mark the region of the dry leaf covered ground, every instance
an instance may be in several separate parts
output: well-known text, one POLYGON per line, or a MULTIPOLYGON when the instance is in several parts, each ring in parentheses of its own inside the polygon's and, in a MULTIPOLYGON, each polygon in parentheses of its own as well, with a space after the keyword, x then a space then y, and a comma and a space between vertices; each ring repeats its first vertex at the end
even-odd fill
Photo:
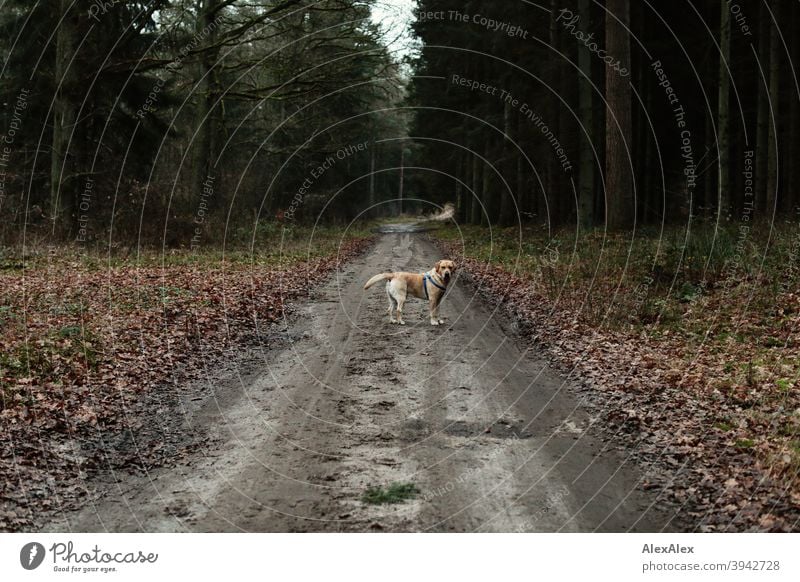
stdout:
POLYGON ((635 239, 593 233, 576 238, 572 232, 549 237, 539 229, 493 231, 475 227, 447 227, 434 234, 448 256, 461 258, 467 276, 489 299, 504 303, 526 336, 539 344, 556 364, 585 386, 585 395, 598 412, 596 417, 613 446, 633 447, 649 468, 648 483, 682 504, 700 531, 797 531, 800 526, 800 405, 798 348, 800 344, 800 301, 797 233, 787 228, 768 242, 749 235, 744 240, 734 231, 699 230, 687 237, 684 231, 639 234, 635 239))
MULTIPOLYGON (((364 250, 371 240, 362 231, 343 239, 339 230, 307 231, 298 228, 261 243, 254 252, 144 252, 133 258, 104 257, 75 250, 38 249, 25 257, 1 256, 0 286, 0 530, 16 530, 32 524, 50 510, 69 508, 87 494, 84 485, 87 476, 99 469, 153 463, 182 454, 167 442, 150 443, 147 451, 130 439, 125 429, 143 420, 133 414, 137 402, 151 397, 164 383, 179 383, 196 376, 228 346, 237 342, 263 341, 270 325, 283 316, 288 302, 302 297, 312 284, 330 275, 338 265, 364 250)), ((158 414, 160 410, 152 405, 146 414, 158 414)))

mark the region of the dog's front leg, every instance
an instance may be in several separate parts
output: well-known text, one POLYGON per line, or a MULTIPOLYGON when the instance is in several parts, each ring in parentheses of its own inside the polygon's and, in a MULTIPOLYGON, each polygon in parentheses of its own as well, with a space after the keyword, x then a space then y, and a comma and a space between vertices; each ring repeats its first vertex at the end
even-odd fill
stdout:
POLYGON ((432 322, 435 321, 437 325, 441 325, 445 323, 444 319, 440 317, 439 312, 442 297, 440 297, 434 302, 431 316, 432 322))
POLYGON ((438 326, 439 324, 438 316, 437 312, 438 308, 438 303, 435 299, 430 299, 429 304, 429 308, 430 324, 434 326, 438 326))
POLYGON ((441 326, 445 323, 444 318, 443 318, 439 315, 439 311, 441 303, 441 297, 440 297, 435 306, 435 317, 437 321, 441 326))

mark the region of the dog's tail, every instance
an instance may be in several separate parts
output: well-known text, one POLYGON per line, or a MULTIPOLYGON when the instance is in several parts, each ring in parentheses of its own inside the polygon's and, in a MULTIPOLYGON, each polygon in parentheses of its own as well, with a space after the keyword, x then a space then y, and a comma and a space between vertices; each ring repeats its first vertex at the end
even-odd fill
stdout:
POLYGON ((395 273, 388 272, 386 273, 382 273, 374 276, 368 280, 364 287, 365 290, 381 280, 392 279, 395 273))

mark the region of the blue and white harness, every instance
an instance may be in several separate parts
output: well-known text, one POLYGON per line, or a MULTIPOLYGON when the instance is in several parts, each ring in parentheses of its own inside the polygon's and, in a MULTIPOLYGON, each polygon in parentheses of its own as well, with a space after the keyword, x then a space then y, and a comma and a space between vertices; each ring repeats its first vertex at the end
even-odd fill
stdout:
POLYGON ((443 291, 447 291, 446 287, 440 285, 427 273, 423 273, 423 288, 425 295, 425 299, 429 299, 427 287, 427 282, 429 281, 436 287, 443 291))

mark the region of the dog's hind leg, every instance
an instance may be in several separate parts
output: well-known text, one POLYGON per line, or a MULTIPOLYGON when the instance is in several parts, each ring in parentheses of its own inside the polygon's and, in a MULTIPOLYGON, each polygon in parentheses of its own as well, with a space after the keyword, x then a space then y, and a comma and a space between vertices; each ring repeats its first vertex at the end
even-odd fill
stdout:
POLYGON ((393 310, 397 308, 397 302, 393 296, 392 296, 390 288, 391 282, 387 282, 386 291, 389 302, 388 312, 389 318, 390 323, 398 323, 394 316, 393 310))
POLYGON ((397 297, 397 320, 400 325, 406 325, 402 318, 402 312, 404 304, 405 298, 403 297, 397 297))

